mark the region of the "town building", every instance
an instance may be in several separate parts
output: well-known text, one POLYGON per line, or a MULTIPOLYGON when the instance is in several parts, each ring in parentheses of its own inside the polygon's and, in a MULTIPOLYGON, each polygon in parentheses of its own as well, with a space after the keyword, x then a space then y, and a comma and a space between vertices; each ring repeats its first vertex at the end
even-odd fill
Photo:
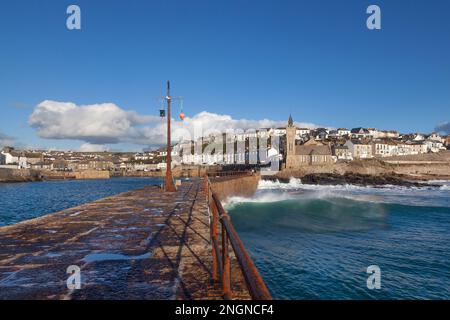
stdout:
POLYGON ((14 150, 14 148, 10 147, 5 147, 1 152, 1 153, 4 157, 4 164, 7 165, 13 165, 18 166, 16 167, 20 169, 23 168, 27 168, 27 159, 25 155, 21 152, 14 150))
POLYGON ((311 129, 305 128, 296 128, 296 137, 299 138, 300 138, 310 135, 311 129))
POLYGON ((443 142, 439 140, 433 140, 429 138, 423 143, 427 146, 427 151, 435 153, 446 149, 444 146, 443 142))
POLYGON ((335 156, 337 160, 351 161, 353 158, 352 154, 349 149, 348 146, 342 145, 334 145, 332 148, 333 156, 335 156))
POLYGON ((438 141, 444 143, 445 138, 444 140, 438 133, 434 132, 429 136, 428 135, 427 140, 436 141, 438 141))
POLYGON ((337 131, 337 135, 341 137, 348 136, 350 136, 351 131, 346 128, 338 128, 337 131))
POLYGON ((42 162, 44 161, 40 162, 34 163, 30 165, 31 169, 42 170, 51 170, 52 167, 51 162, 42 162))
POLYGON ((372 150, 372 146, 368 140, 362 140, 352 139, 347 141, 344 145, 347 146, 352 155, 353 158, 356 159, 372 158, 373 156, 372 150))
POLYGON ((274 130, 274 134, 278 136, 286 135, 286 128, 282 127, 280 127, 275 129, 274 130))
POLYGON ((286 169, 295 170, 307 165, 321 165, 332 164, 334 161, 332 155, 331 149, 329 145, 325 145, 312 139, 309 140, 302 145, 296 145, 295 135, 296 137, 296 129, 293 123, 292 116, 289 116, 288 123, 286 130, 286 160, 285 167, 286 169))
POLYGON ((29 166, 43 161, 43 157, 42 153, 25 152, 24 155, 26 158, 27 166, 29 166))
POLYGON ((380 140, 374 140, 372 144, 372 155, 375 157, 385 157, 394 156, 393 152, 395 144, 391 141, 385 140, 380 140))
POLYGON ((360 127, 356 128, 351 129, 351 137, 354 139, 361 139, 370 138, 372 137, 368 129, 360 127))

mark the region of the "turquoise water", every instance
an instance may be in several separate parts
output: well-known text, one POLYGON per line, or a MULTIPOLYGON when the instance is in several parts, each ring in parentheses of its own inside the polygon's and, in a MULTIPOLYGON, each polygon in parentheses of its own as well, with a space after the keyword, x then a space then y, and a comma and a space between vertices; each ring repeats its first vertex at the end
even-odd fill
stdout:
POLYGON ((16 183, 0 183, 0 226, 8 225, 47 214, 55 212, 116 194, 154 184, 160 184, 161 180, 157 178, 112 178, 105 180, 75 180, 16 183))
POLYGON ((450 299, 450 191, 448 182, 438 182, 443 186, 410 189, 391 186, 384 188, 345 186, 306 186, 294 178, 288 185, 274 182, 262 182, 256 194, 250 199, 238 198, 230 199, 226 206, 237 230, 248 249, 274 298, 283 299, 450 299), (371 290, 367 288, 367 268, 371 265, 379 265, 381 272, 381 290, 371 290))

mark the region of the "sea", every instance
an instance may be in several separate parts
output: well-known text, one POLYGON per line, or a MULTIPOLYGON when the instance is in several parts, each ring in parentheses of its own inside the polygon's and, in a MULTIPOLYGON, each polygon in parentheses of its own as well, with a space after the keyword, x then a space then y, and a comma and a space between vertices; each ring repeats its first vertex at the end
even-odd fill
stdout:
POLYGON ((160 178, 150 178, 119 177, 115 178, 100 180, 66 180, 35 182, 11 183, 0 183, 0 226, 10 225, 21 221, 30 219, 76 206, 113 195, 143 187, 149 185, 161 185, 162 181, 160 178))
POLYGON ((225 204, 235 227, 258 268, 269 290, 275 299, 330 299, 347 300, 358 299, 450 299, 450 181, 429 181, 430 186, 419 188, 410 188, 395 186, 374 187, 370 186, 365 187, 350 185, 328 186, 302 184, 301 180, 292 178, 288 184, 275 181, 261 181, 256 193, 250 198, 231 198, 225 204))
MULTIPOLYGON (((255 194, 250 198, 235 197, 228 199, 225 204, 233 223, 274 298, 279 299, 337 299, 341 300, 362 299, 450 299, 450 181, 430 181, 428 186, 417 188, 390 186, 379 187, 346 185, 330 186, 302 184, 301 180, 292 178, 288 183, 261 180, 255 194)), ((162 180, 156 178, 113 178, 106 180, 74 180, 25 183, 0 183, 0 226, 9 225, 123 192, 153 184, 160 185, 162 180)))

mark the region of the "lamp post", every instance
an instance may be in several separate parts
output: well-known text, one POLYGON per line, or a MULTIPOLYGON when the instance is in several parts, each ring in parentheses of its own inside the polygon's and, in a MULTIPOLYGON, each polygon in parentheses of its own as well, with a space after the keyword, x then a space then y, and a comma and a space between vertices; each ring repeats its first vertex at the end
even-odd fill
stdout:
POLYGON ((176 190, 175 186, 174 186, 172 173, 171 168, 171 128, 170 123, 171 119, 170 106, 171 102, 170 91, 170 83, 171 82, 167 81, 167 94, 165 98, 167 101, 167 147, 166 166, 165 187, 165 191, 168 192, 175 192, 176 190))

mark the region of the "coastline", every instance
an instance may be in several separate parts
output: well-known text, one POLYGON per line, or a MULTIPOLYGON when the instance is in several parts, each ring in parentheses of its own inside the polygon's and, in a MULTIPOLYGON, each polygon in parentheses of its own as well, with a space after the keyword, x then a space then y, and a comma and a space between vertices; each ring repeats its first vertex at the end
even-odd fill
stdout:
POLYGON ((410 187, 431 186, 425 181, 442 180, 450 180, 450 151, 443 151, 436 154, 425 154, 410 156, 402 156, 383 158, 376 158, 356 160, 349 162, 339 162, 328 165, 306 165, 297 170, 283 170, 274 175, 269 177, 265 176, 264 179, 276 179, 280 181, 288 181, 291 177, 301 179, 303 184, 351 184, 367 186, 368 185, 397 185, 410 187))
POLYGON ((414 177, 396 174, 385 174, 377 175, 361 174, 347 173, 343 174, 329 173, 317 173, 315 174, 310 174, 299 176, 291 176, 289 177, 276 175, 267 177, 268 176, 263 177, 262 180, 278 181, 282 183, 289 183, 291 178, 300 178, 303 184, 316 185, 347 185, 349 184, 359 186, 380 186, 393 185, 407 187, 439 187, 439 185, 425 182, 423 181, 450 180, 450 177, 446 176, 433 176, 433 179, 427 179, 423 177, 414 177))

